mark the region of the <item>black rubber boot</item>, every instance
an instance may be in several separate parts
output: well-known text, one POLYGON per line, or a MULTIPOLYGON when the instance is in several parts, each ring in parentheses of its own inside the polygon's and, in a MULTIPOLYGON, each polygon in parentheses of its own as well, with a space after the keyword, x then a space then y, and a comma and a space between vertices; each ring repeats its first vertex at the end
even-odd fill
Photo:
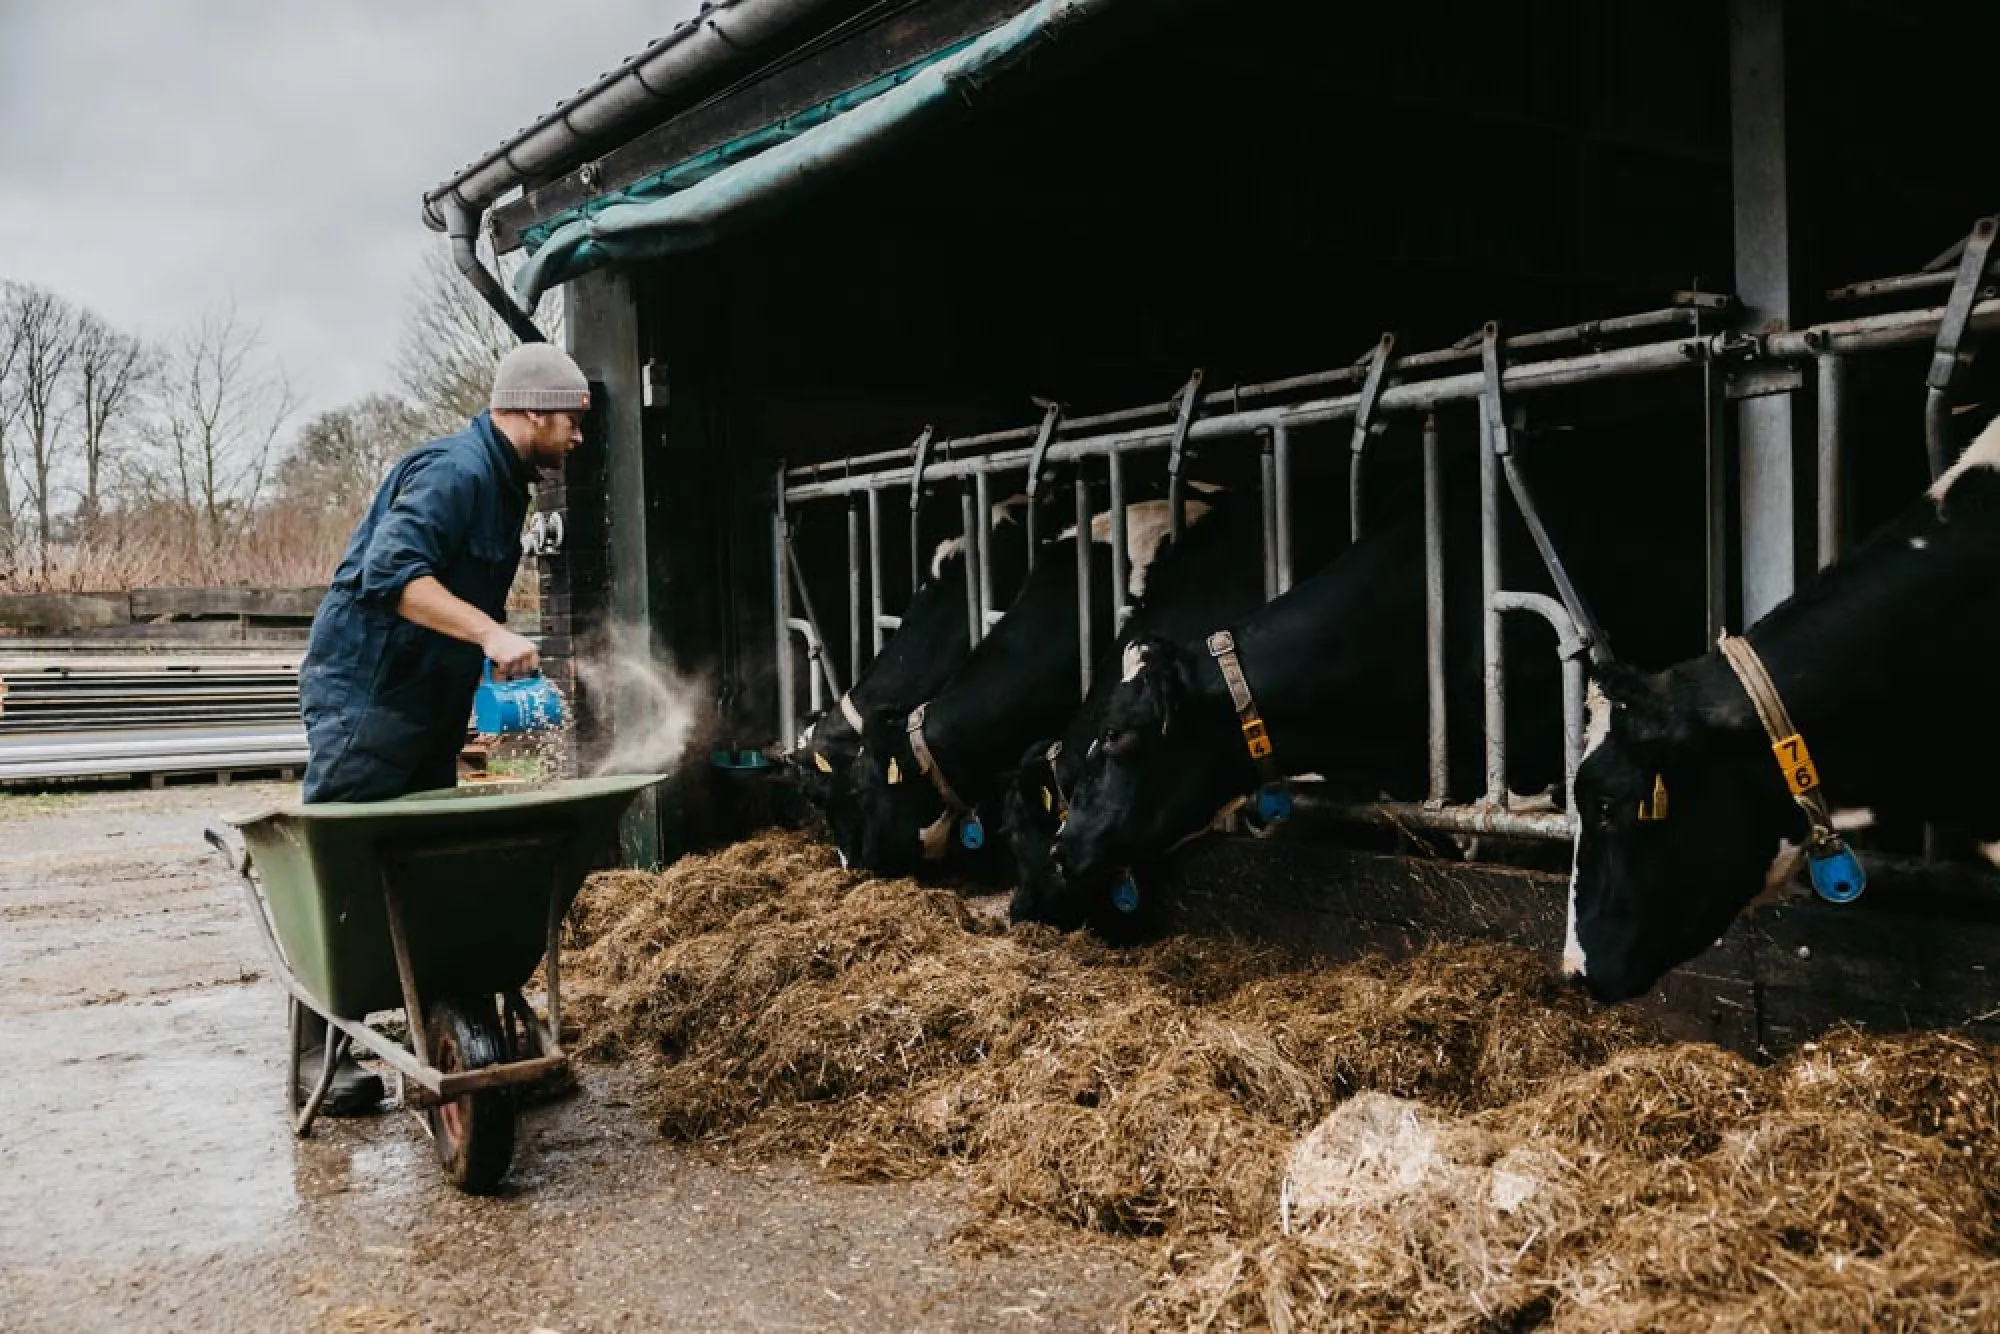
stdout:
MULTIPOLYGON (((351 1056, 343 1055, 336 1067, 331 1085, 320 1109, 321 1114, 336 1117, 349 1117, 369 1114, 375 1110, 384 1096, 384 1086, 379 1076, 361 1067, 351 1056)), ((324 1059, 323 1047, 313 1047, 301 1053, 299 1096, 303 1105, 317 1083, 324 1059)))

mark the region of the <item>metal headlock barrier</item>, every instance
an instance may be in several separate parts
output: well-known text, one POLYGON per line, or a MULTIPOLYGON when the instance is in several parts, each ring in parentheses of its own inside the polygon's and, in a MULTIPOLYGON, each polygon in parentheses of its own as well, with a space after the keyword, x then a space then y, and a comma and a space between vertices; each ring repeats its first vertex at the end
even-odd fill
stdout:
MULTIPOLYGON (((1583 751, 1585 664, 1610 658, 1603 634, 1569 578, 1518 463, 1512 441, 1524 425, 1523 398, 1553 389, 1674 372, 1701 373, 1712 407, 1724 373, 1816 365, 1818 565, 1831 564, 1840 548, 1844 365, 1854 355, 1930 342, 1925 436, 1933 477, 1950 463, 1942 435, 1954 373, 1969 360, 1968 335, 2000 327, 1999 264, 1989 259, 1996 219, 1988 218, 1919 273, 1851 285, 1827 293, 1835 301, 1948 293, 1943 306, 1896 310, 1765 335, 1720 328, 1735 304, 1730 297, 1688 291, 1663 309, 1504 337, 1495 323, 1447 348, 1399 356, 1388 333, 1355 365, 1205 394, 1200 370, 1167 402, 1065 420, 1060 404, 1047 403, 1037 425, 943 440, 928 425, 913 446, 776 471, 772 528, 780 728, 787 745, 798 735, 793 636, 806 644, 811 709, 843 692, 792 543, 792 514, 810 502, 846 502, 850 640, 846 666, 851 681, 866 667, 860 626, 871 626, 874 651, 900 622, 884 608, 882 509, 884 492, 907 493, 912 593, 922 580, 917 524, 925 500, 943 483, 959 482, 969 630, 975 644, 996 620, 985 539, 994 477, 1020 474, 1030 497, 1042 494, 1054 465, 1074 465, 1075 524, 1086 535, 1093 520, 1085 462, 1102 458, 1107 476, 1114 598, 1119 628, 1129 613, 1125 464, 1132 454, 1166 450, 1172 533, 1182 531, 1185 463, 1193 446, 1248 441, 1258 444, 1267 600, 1293 585, 1291 480, 1294 431, 1350 422, 1349 532, 1364 531, 1367 451, 1377 426, 1393 416, 1420 416, 1425 530, 1429 791, 1424 802, 1313 803, 1333 816, 1450 833, 1569 840, 1569 795, 1583 751), (1449 804, 1439 407, 1470 403, 1478 406, 1484 688, 1484 794, 1474 804, 1449 804), (1565 779, 1560 810, 1517 803, 1507 787, 1506 681, 1501 650, 1503 620, 1510 613, 1539 617, 1554 631, 1562 667, 1565 779), (1503 491, 1532 537, 1558 597, 1505 589, 1500 564, 1503 491)), ((1091 685, 1092 543, 1076 546, 1083 697, 1091 685)))

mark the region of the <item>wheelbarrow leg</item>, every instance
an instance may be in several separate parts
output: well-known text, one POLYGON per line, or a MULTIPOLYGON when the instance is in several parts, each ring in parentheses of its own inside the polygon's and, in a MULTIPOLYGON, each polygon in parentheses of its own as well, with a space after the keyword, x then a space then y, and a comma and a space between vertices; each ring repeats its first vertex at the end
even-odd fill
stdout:
MULTIPOLYGON (((331 1087, 341 1058, 346 1054, 350 1041, 346 1035, 329 1025, 323 1046, 321 1068, 313 1090, 295 1124, 295 1136, 302 1138, 309 1136, 312 1126, 331 1087)), ((292 1062, 295 1070, 299 1059, 296 1050, 292 1062)))
POLYGON ((295 1122, 302 1105, 302 1097, 299 1085, 301 1069, 301 1052, 300 1047, 303 1024, 303 1007, 296 997, 287 995, 289 1040, 288 1047, 286 1098, 289 1110, 295 1122))

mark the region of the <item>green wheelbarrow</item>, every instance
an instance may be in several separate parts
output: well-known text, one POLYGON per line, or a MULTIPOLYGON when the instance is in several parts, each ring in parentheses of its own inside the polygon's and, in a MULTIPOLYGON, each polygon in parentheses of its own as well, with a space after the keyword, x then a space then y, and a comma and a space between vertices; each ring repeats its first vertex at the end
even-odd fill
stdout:
POLYGON ((211 824, 204 834, 242 877, 249 905, 290 997, 289 1097, 297 1136, 309 1135, 342 1055, 356 1045, 383 1061, 399 1078, 402 1102, 422 1114, 448 1178, 462 1190, 479 1194, 495 1189, 512 1161, 517 1086, 565 1074, 569 1060, 560 1043, 559 931, 568 909, 632 798, 664 775, 607 776, 517 789, 477 785, 375 802, 301 805, 224 818, 241 840, 211 824), (311 1093, 300 1094, 299 1030, 309 1009, 329 1024, 322 1066, 311 1093), (545 964, 547 1018, 538 1016, 520 993, 539 963, 545 964), (368 1022, 368 1015, 399 1010, 405 1015, 408 1046, 368 1022))

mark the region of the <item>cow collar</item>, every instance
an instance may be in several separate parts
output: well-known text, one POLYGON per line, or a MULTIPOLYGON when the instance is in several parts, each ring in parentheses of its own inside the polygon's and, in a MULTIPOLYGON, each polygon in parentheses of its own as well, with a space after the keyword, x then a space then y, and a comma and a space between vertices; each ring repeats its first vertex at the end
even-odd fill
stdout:
POLYGON ((1837 832, 1810 753, 1761 659, 1747 639, 1723 634, 1719 639, 1720 650, 1748 696, 1767 735, 1790 794, 1807 818, 1809 874, 1815 891, 1830 902, 1847 903, 1860 895, 1867 882, 1858 860, 1837 832))
POLYGON ((928 704, 918 705, 908 717, 906 729, 911 751, 920 773, 929 779, 945 808, 942 815, 922 832, 923 846, 942 848, 944 837, 953 821, 960 821, 960 842, 970 851, 983 845, 983 827, 977 815, 958 795, 937 763, 925 736, 924 727, 928 704))
POLYGON ((1284 775, 1276 763, 1267 728, 1242 669, 1232 633, 1223 629, 1208 636, 1207 646, 1223 677, 1239 720, 1239 727, 1259 780, 1253 807, 1258 823, 1267 825, 1288 818, 1291 812, 1291 799, 1284 786, 1284 775))

